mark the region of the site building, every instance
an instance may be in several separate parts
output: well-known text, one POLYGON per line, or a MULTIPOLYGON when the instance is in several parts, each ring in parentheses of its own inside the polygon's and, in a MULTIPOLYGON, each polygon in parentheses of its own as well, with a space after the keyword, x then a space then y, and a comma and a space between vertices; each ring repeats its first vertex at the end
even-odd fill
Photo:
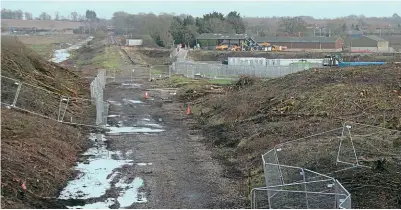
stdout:
POLYGON ((351 51, 354 52, 391 52, 394 50, 393 49, 389 47, 389 41, 386 40, 378 36, 374 35, 368 35, 364 36, 355 38, 351 38, 350 43, 351 51))

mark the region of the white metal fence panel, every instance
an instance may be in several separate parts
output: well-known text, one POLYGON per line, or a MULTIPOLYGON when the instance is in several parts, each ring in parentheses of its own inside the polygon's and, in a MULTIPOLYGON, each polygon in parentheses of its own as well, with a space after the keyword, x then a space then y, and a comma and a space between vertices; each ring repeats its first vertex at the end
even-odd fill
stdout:
POLYGON ((197 76, 216 79, 227 78, 237 78, 242 75, 246 75, 265 78, 275 78, 302 71, 307 70, 313 68, 318 68, 323 66, 319 63, 300 63, 288 65, 235 65, 213 64, 203 63, 181 62, 174 62, 169 70, 169 76, 177 74, 183 75, 189 78, 193 78, 197 76))

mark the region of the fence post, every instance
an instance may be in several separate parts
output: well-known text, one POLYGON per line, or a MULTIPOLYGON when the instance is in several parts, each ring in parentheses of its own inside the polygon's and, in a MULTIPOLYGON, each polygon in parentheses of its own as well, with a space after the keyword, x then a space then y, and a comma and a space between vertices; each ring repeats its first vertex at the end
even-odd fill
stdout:
POLYGON ((14 107, 15 107, 15 105, 17 101, 21 88, 22 84, 22 82, 18 82, 18 86, 19 85, 17 89, 15 97, 11 106, 14 107))
POLYGON ((186 77, 189 78, 188 71, 188 64, 185 64, 186 68, 186 77))

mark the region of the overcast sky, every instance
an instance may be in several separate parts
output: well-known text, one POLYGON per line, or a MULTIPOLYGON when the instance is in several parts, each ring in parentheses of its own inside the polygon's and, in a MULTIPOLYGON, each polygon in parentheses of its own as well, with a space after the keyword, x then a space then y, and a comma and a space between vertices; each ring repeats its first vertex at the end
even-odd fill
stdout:
POLYGON ((230 11, 237 11, 243 16, 251 17, 284 16, 313 16, 316 18, 330 18, 354 14, 358 15, 388 17, 397 12, 401 13, 401 0, 385 1, 344 1, 340 0, 332 1, 273 1, 268 0, 260 1, 195 1, 191 0, 183 1, 82 1, 73 0, 69 1, 60 1, 54 0, 52 1, 18 0, 12 1, 1 1, 1 7, 14 10, 19 9, 30 12, 36 17, 42 12, 48 12, 52 17, 57 10, 61 15, 67 16, 73 11, 84 14, 87 9, 94 10, 99 18, 111 18, 113 13, 117 11, 124 11, 130 13, 136 13, 143 12, 147 13, 151 12, 158 14, 162 12, 179 14, 183 13, 195 16, 200 16, 208 12, 217 11, 226 14, 230 11))

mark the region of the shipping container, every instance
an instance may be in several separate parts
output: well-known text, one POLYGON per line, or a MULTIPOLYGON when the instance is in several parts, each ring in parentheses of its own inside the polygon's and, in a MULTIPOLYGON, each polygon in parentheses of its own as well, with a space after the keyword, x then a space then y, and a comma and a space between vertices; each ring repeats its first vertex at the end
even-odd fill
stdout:
POLYGON ((142 44, 142 39, 126 39, 126 46, 141 46, 142 44))

